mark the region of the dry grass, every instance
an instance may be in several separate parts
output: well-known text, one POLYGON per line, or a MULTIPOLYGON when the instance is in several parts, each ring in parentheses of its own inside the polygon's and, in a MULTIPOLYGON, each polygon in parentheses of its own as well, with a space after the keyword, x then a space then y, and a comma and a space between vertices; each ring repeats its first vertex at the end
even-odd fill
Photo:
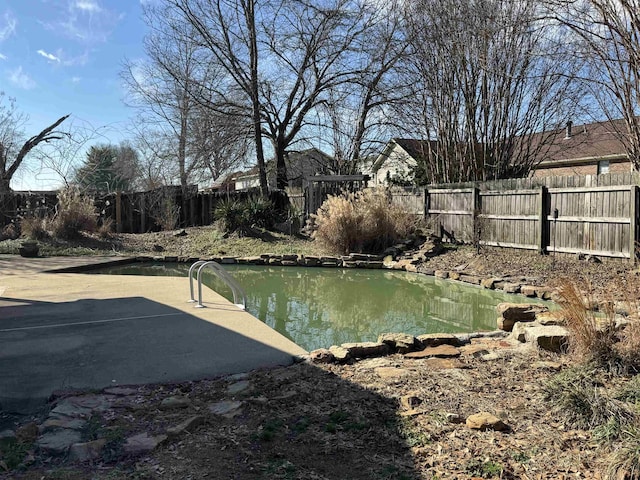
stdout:
POLYGON ((312 225, 314 229, 311 237, 330 251, 341 254, 356 252, 378 253, 398 240, 408 235, 415 228, 415 221, 411 215, 398 206, 390 203, 386 195, 378 191, 368 190, 353 194, 349 193, 339 196, 330 196, 319 209, 317 214, 312 216, 312 225))
POLYGON ((48 234, 46 228, 46 220, 41 218, 35 217, 26 217, 21 219, 20 224, 20 230, 22 235, 27 238, 33 240, 41 240, 47 238, 48 234))
POLYGON ((559 302, 562 307, 562 312, 566 322, 566 326, 570 333, 569 344, 569 353, 580 363, 595 362, 600 365, 608 365, 612 366, 618 364, 618 357, 615 345, 618 341, 615 315, 613 307, 610 303, 602 305, 604 316, 598 316, 590 307, 592 302, 585 298, 573 282, 564 281, 560 288, 560 298, 559 302))
POLYGON ((79 237, 81 231, 95 232, 97 228, 97 214, 93 201, 90 197, 82 195, 78 189, 72 188, 68 188, 61 190, 58 194, 58 210, 51 223, 51 229, 54 237, 64 239, 73 239, 79 237))

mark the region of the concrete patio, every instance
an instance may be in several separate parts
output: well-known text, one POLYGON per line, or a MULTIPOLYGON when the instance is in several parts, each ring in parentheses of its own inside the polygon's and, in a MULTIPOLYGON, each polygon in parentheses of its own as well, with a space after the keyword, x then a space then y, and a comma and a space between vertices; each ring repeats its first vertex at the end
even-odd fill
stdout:
POLYGON ((53 391, 63 389, 101 389, 107 386, 188 381, 291 363, 306 351, 208 288, 204 288, 204 309, 196 309, 189 302, 189 281, 185 278, 97 275, 74 273, 51 273, 51 270, 109 263, 123 258, 67 257, 25 259, 18 256, 0 255, 0 410, 24 413, 41 407, 53 391))

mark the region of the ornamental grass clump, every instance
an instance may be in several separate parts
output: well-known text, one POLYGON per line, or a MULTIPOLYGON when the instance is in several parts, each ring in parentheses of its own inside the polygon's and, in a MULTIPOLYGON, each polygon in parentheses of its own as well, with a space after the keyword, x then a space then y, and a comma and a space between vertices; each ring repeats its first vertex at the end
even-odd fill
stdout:
POLYGON ((76 188, 69 187, 62 190, 57 195, 58 199, 57 212, 50 223, 52 233, 55 238, 63 239, 67 240, 79 238, 82 231, 91 232, 95 232, 97 227, 97 212, 91 197, 84 195, 76 188))
POLYGON ((371 190, 354 193, 348 193, 338 196, 330 196, 322 205, 316 214, 311 217, 312 238, 330 251, 340 254, 348 254, 354 252, 377 253, 410 234, 415 226, 415 219, 400 207, 391 203, 385 194, 371 190))

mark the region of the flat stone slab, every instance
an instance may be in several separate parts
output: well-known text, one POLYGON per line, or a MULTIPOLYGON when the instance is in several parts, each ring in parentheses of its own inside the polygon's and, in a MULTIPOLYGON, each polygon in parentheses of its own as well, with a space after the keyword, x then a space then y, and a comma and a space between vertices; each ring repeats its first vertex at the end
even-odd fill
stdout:
POLYGON ((65 455, 72 445, 81 441, 81 433, 75 430, 64 429, 46 433, 40 437, 38 439, 36 443, 38 447, 44 451, 54 455, 65 455))
POLYGON ((131 437, 127 438, 123 446, 124 453, 136 455, 152 451, 165 441, 168 438, 167 435, 162 435, 152 436, 145 432, 131 437))
POLYGON ((224 400, 213 404, 209 406, 209 411, 213 414, 223 416, 229 418, 234 416, 238 414, 240 409, 243 405, 243 402, 237 401, 228 401, 224 400))
POLYGON ((406 358, 416 359, 431 358, 433 357, 438 358, 443 358, 458 357, 461 355, 461 351, 457 348, 453 346, 449 345, 442 345, 435 347, 428 347, 421 351, 414 352, 408 353, 403 356, 406 358))

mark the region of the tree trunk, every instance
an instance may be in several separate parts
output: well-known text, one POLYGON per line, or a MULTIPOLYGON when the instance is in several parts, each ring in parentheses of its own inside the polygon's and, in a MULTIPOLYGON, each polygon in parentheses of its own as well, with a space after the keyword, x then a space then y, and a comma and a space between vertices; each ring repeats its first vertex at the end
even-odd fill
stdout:
POLYGON ((12 191, 10 187, 10 178, 0 177, 0 195, 7 194, 11 193, 12 191))
POLYGON ((283 146, 276 146, 276 181, 277 189, 284 190, 288 184, 286 163, 285 160, 285 152, 283 146))

